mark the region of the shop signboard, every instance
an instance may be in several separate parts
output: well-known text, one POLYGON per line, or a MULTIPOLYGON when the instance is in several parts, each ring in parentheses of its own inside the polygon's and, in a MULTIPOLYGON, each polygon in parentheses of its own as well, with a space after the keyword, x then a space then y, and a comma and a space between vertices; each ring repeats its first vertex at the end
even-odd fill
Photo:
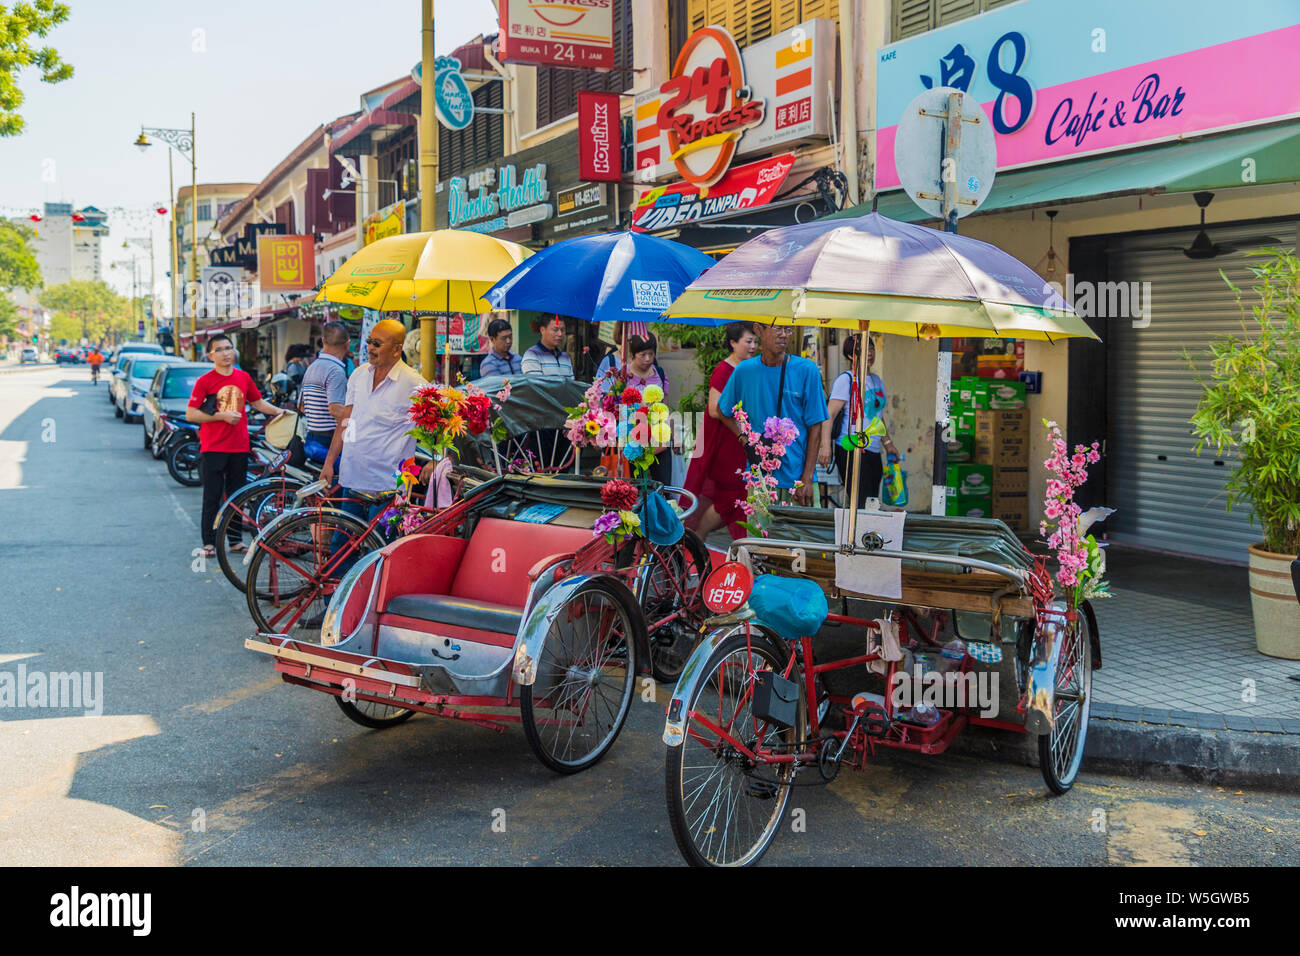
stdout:
POLYGON ((363 245, 367 245, 379 239, 397 235, 403 234, 405 222, 405 203, 400 200, 366 217, 363 222, 363 245))
POLYGON ((209 320, 222 319, 229 317, 250 305, 248 288, 243 281, 243 269, 239 267, 217 266, 202 267, 201 273, 202 295, 201 314, 209 320))
POLYGON ((530 226, 531 237, 541 241, 612 228, 618 223, 609 185, 584 181, 579 177, 577 131, 508 157, 498 164, 473 169, 444 182, 437 211, 439 226, 501 235, 530 226))
POLYGON ((707 26, 690 35, 676 60, 671 77, 657 89, 636 95, 634 117, 636 165, 639 179, 647 182, 679 177, 694 187, 706 188, 721 181, 735 158, 802 140, 827 137, 830 131, 829 98, 836 65, 836 26, 831 20, 813 19, 741 50, 723 27, 707 26))
POLYGON ((578 91, 579 166, 580 178, 592 182, 620 182, 622 174, 620 94, 578 91))
POLYGON ((261 291, 268 292, 311 289, 315 286, 314 235, 263 235, 257 239, 258 280, 261 291))
POLYGON ((468 127, 474 119, 475 105, 471 92, 461 72, 461 61, 454 57, 440 57, 435 60, 435 72, 434 89, 436 117, 442 125, 454 131, 462 130, 468 127))
POLYGON ((648 189, 640 196, 632 214, 634 227, 654 231, 767 204, 775 197, 795 162, 795 154, 782 154, 766 160, 733 168, 718 182, 704 191, 686 182, 648 189))
POLYGON ((995 131, 998 169, 1030 166, 1300 116, 1300 73, 1289 67, 1300 44, 1300 4, 1283 2, 1224 4, 1218 0, 1097 0, 1087 5, 1028 0, 881 48, 876 66, 878 134, 875 185, 881 191, 901 185, 893 154, 897 125, 910 100, 926 88, 953 87, 968 93, 981 104, 995 131))
POLYGON ((613 0, 500 0, 500 48, 502 61, 585 69, 611 69, 615 66, 613 0))

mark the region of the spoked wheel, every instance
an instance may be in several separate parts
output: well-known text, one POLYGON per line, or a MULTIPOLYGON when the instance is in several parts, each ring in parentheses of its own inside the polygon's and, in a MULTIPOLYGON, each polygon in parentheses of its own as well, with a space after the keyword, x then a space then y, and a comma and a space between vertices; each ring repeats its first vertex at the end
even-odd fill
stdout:
POLYGON ((1094 619, 1089 609, 1080 611, 1075 626, 1065 630, 1054 680, 1055 692, 1052 732, 1038 736, 1040 767, 1048 788, 1057 795, 1066 793, 1075 782, 1084 753, 1090 710, 1092 666, 1091 631, 1094 619))
POLYGON ((199 442, 195 440, 178 443, 170 452, 167 459, 168 471, 177 482, 188 487, 196 487, 202 484, 200 467, 201 459, 199 442))
POLYGON ((701 597, 703 584, 709 565, 707 550, 695 534, 688 529, 677 546, 650 548, 650 568, 646 575, 641 601, 651 631, 649 635, 652 672, 658 682, 675 683, 699 640, 699 630, 706 615, 701 597), (678 615, 666 624, 655 627, 656 623, 674 614, 678 615))
POLYGON ((227 501, 218 514, 215 526, 217 557, 223 573, 230 582, 241 591, 245 591, 248 566, 243 564, 243 552, 230 552, 231 532, 235 526, 242 529, 236 539, 246 544, 244 533, 253 537, 275 517, 292 507, 295 493, 301 484, 292 478, 272 484, 259 484, 241 489, 227 501))
POLYGON ((531 748, 542 763, 559 773, 575 773, 598 763, 616 739, 629 712, 636 675, 636 651, 631 610, 620 595, 608 585, 597 580, 577 590, 558 613, 547 634, 537 665, 537 680, 532 686, 522 686, 520 695, 523 729, 531 748))
POLYGON ((334 699, 347 717, 358 724, 373 729, 385 729, 404 722, 414 716, 415 711, 391 705, 360 699, 353 702, 346 701, 341 696, 334 699))
POLYGON ((753 753, 757 746, 790 752, 799 741, 805 708, 801 681, 798 726, 785 729, 757 719, 752 712, 754 678, 759 671, 783 672, 786 656, 757 634, 748 639, 743 631, 723 643, 712 655, 688 702, 684 743, 668 748, 666 758, 666 792, 670 821, 678 847, 688 863, 698 866, 747 866, 759 861, 781 825, 795 768, 791 763, 756 762, 736 746, 737 741, 753 753))
POLYGON ((260 541, 248 566, 245 590, 249 609, 258 631, 285 634, 294 639, 318 641, 326 609, 340 580, 356 559, 384 544, 366 525, 350 515, 312 511, 288 519, 260 541))

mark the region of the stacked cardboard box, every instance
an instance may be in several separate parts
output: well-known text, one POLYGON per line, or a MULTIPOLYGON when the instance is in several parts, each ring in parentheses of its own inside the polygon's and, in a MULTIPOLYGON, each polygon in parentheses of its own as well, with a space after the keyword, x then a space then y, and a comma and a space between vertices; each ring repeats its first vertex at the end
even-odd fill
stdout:
POLYGON ((990 515, 1004 521, 1014 532, 1027 532, 1029 528, 1028 499, 1029 415, 1027 408, 1018 408, 981 410, 975 413, 975 461, 990 468, 991 500, 990 515))
POLYGON ((969 517, 992 517, 992 469, 989 465, 973 464, 952 464, 947 467, 946 487, 947 501, 946 514, 969 517))

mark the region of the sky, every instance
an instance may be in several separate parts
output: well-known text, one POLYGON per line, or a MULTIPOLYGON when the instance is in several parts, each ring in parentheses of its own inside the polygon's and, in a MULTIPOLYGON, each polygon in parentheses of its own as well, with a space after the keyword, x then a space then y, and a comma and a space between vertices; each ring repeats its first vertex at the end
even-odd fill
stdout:
MULTIPOLYGON (((167 148, 159 143, 143 154, 133 144, 141 126, 189 128, 191 111, 196 114, 199 182, 258 182, 318 125, 359 108, 360 93, 406 75, 420 58, 420 0, 168 0, 66 0, 72 14, 44 40, 76 68, 74 78, 58 84, 42 84, 35 70, 22 73, 24 134, 0 140, 0 215, 28 215, 48 201, 119 210, 104 241, 104 279, 121 290, 130 291, 130 251, 121 248, 124 239, 145 238, 153 230, 160 295, 165 288, 168 252, 166 224, 151 210, 167 202, 167 148)), ((478 34, 496 32, 496 10, 492 0, 445 0, 437 5, 435 52, 445 54, 478 34)), ((189 164, 178 155, 174 160, 177 187, 190 181, 189 164)), ((140 267, 147 275, 147 252, 140 267)))

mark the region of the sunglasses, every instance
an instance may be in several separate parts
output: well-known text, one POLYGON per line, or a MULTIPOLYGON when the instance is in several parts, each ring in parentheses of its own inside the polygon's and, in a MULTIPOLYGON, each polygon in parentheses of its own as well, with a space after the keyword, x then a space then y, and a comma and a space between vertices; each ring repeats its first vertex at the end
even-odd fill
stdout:
POLYGON ((382 348, 386 343, 376 339, 370 337, 366 343, 369 347, 382 348))

